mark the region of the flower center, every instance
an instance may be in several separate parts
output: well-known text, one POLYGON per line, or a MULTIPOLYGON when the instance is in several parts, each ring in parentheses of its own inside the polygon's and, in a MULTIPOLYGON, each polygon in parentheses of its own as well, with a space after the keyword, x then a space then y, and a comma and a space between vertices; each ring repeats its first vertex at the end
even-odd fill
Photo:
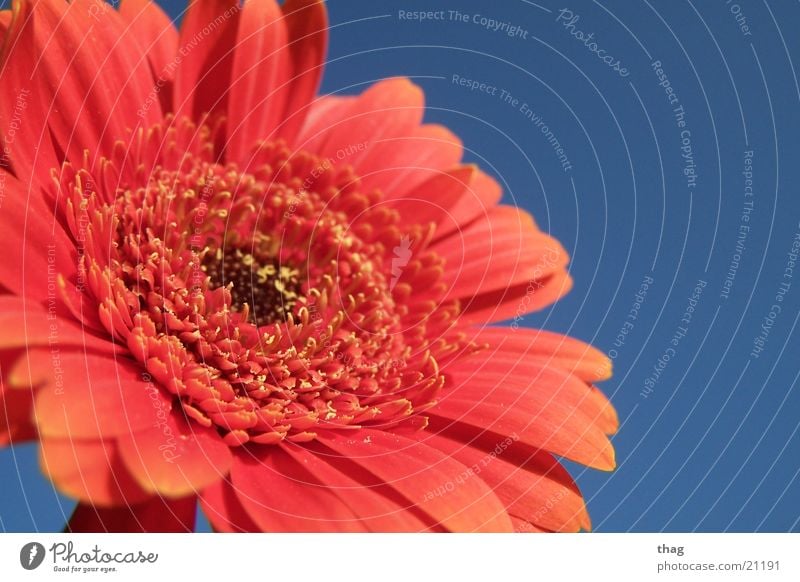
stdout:
POLYGON ((262 143, 253 151, 250 173, 243 173, 232 163, 219 163, 213 144, 221 142, 210 128, 168 119, 168 125, 137 133, 130 148, 91 167, 67 163, 54 175, 58 189, 52 196, 72 233, 79 256, 78 274, 62 281, 63 299, 77 317, 123 346, 173 398, 174 406, 204 427, 215 426, 229 445, 311 440, 321 431, 351 431, 362 426, 421 428, 428 422, 421 414, 434 403, 445 382, 441 364, 465 349, 474 350, 454 328, 459 311, 458 301, 445 299, 447 288, 439 279, 443 260, 428 247, 432 232, 430 225, 407 224, 378 191, 363 191, 353 168, 303 152, 292 152, 281 142, 262 143), (400 267, 394 249, 407 248, 400 267), (97 316, 87 315, 86 305, 97 305, 97 316))
POLYGON ((217 288, 230 286, 231 306, 235 311, 250 310, 249 321, 260 327, 268 324, 285 321, 287 314, 292 312, 301 291, 299 270, 280 265, 273 258, 256 256, 241 249, 226 248, 207 254, 203 262, 202 269, 209 278, 209 288, 217 288))

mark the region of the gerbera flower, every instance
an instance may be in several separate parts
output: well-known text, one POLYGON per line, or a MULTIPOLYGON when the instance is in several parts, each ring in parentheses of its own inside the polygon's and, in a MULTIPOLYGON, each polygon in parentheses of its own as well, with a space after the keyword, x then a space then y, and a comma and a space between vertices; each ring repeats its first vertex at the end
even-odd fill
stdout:
POLYGON ((60 491, 80 500, 68 527, 75 531, 182 531, 192 529, 198 501, 216 531, 572 531, 591 527, 581 495, 557 456, 603 470, 615 466, 608 436, 618 427, 613 408, 592 383, 610 376, 610 361, 590 346, 555 333, 490 325, 550 305, 570 288, 567 253, 522 210, 500 204, 501 188, 475 166, 461 164, 462 145, 445 127, 423 123, 423 93, 411 81, 399 78, 378 82, 357 96, 316 96, 327 42, 327 15, 321 1, 225 0, 194 0, 178 33, 154 2, 123 0, 119 11, 96 0, 15 0, 12 12, 1 12, 0 130, 4 137, 0 190, 0 221, 5 242, 0 270, 0 349, 3 443, 39 439, 42 469, 60 491))

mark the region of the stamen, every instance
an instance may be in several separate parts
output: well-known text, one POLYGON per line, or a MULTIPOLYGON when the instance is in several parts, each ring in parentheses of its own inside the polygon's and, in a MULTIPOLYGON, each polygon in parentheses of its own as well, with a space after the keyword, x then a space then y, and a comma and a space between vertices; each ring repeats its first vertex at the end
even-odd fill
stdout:
POLYGON ((309 153, 292 153, 283 142, 265 142, 256 153, 251 173, 241 173, 234 163, 221 165, 210 156, 213 131, 196 127, 185 119, 138 135, 142 141, 134 150, 148 154, 123 173, 128 157, 102 161, 102 180, 89 169, 66 162, 54 176, 54 202, 60 205, 75 240, 82 241, 80 263, 84 271, 86 302, 64 295, 67 306, 98 304, 98 320, 199 425, 216 427, 230 446, 312 440, 320 430, 352 430, 362 426, 423 428, 427 421, 421 414, 435 402, 447 379, 442 369, 455 354, 474 348, 452 329, 460 308, 439 279, 443 260, 427 246, 426 227, 402 223, 398 212, 380 203, 380 191, 364 191, 350 167, 331 165, 309 153), (416 241, 412 255, 403 264, 402 280, 391 283, 398 269, 393 251, 404 238, 416 241))
POLYGON ((301 291, 300 274, 298 270, 278 263, 273 257, 257 257, 238 248, 229 248, 207 252, 201 269, 209 276, 211 288, 229 287, 231 298, 231 307, 236 311, 242 311, 249 305, 250 321, 258 326, 284 322, 288 313, 293 310, 301 291))

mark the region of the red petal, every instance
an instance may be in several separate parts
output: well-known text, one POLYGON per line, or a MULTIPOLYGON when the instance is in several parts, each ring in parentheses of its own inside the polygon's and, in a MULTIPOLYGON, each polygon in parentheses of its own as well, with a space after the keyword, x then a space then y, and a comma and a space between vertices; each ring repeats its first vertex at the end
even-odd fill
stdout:
POLYGON ((383 160, 381 170, 368 175, 362 175, 362 186, 363 190, 380 189, 385 193, 395 197, 402 197, 426 180, 456 165, 461 160, 463 149, 460 139, 448 129, 440 125, 427 124, 414 128, 408 135, 392 140, 393 147, 387 151, 382 152, 383 160))
POLYGON ((443 453, 423 443, 399 435, 365 429, 361 429, 355 437, 332 434, 321 437, 320 442, 330 447, 344 459, 350 460, 374 477, 373 485, 386 483, 450 531, 470 532, 477 531, 511 531, 511 524, 504 506, 481 479, 461 479, 467 470, 462 464, 443 453))
POLYGON ((256 532, 260 531, 258 527, 250 517, 238 498, 230 482, 224 480, 220 480, 203 490, 200 494, 200 503, 205 514, 215 531, 232 533, 243 532, 256 532))
MULTIPOLYGON (((489 221, 489 212, 497 205, 502 193, 500 186, 491 178, 481 172, 475 165, 457 166, 457 167, 430 177, 401 197, 394 196, 397 193, 388 193, 387 198, 401 214, 404 221, 417 224, 433 223, 437 225, 435 239, 440 240, 447 235, 481 217, 489 221)), ((461 244, 454 240, 452 244, 456 245, 461 244)))
POLYGON ((84 354, 59 354, 60 361, 54 362, 51 352, 31 350, 30 354, 31 368, 51 370, 46 376, 48 384, 39 390, 35 403, 36 420, 40 433, 45 436, 80 438, 105 438, 151 428, 159 422, 158 411, 171 409, 171 402, 158 387, 144 380, 139 366, 125 359, 84 354))
MULTIPOLYGON (((154 80, 153 89, 164 111, 171 111, 172 107, 171 90, 177 63, 178 33, 170 19, 155 2, 148 0, 123 0, 120 5, 119 12, 126 25, 126 39, 135 39, 147 57, 154 80)), ((148 99, 147 108, 156 104, 148 99)))
POLYGON ((232 484, 239 500, 249 515, 261 531, 280 532, 364 532, 366 528, 354 513, 326 487, 309 485, 313 481, 309 474, 279 446, 267 446, 250 455, 244 454, 235 454, 231 472, 232 484))
POLYGON ((472 180, 468 184, 465 192, 449 211, 449 221, 437 227, 436 236, 439 240, 474 220, 487 217, 490 209, 496 206, 502 197, 502 188, 494 179, 478 170, 473 176, 472 180))
POLYGON ((604 354, 592 346, 579 340, 561 334, 535 329, 522 328, 512 329, 505 327, 487 327, 474 330, 474 334, 469 335, 469 339, 478 343, 489 343, 496 354, 504 357, 504 361, 511 367, 525 362, 560 368, 588 382, 601 381, 611 377, 612 367, 611 360, 604 354))
POLYGON ((521 518, 511 515, 511 518, 514 529, 514 533, 551 533, 553 531, 540 528, 521 518))
POLYGON ((514 325, 518 325, 519 320, 526 314, 545 308, 564 296, 572 288, 573 282, 568 272, 561 270, 546 278, 521 283, 512 287, 499 289, 482 293, 466 301, 460 319, 461 323, 469 323, 480 325, 507 320, 514 318, 514 325))
POLYGON ((365 484, 357 480, 356 475, 349 474, 348 460, 339 458, 335 455, 314 452, 298 447, 287 447, 287 451, 314 479, 308 483, 310 490, 314 491, 314 486, 323 485, 353 512, 370 531, 385 532, 417 532, 431 529, 435 522, 431 518, 398 495, 389 485, 365 484))
POLYGON ((11 10, 0 10, 0 47, 1 47, 6 33, 10 27, 12 18, 12 14, 11 10))
POLYGON ((0 446, 19 444, 32 440, 36 438, 36 430, 31 420, 33 405, 33 391, 11 390, 0 390, 0 446))
POLYGON ((446 262, 443 277, 455 296, 464 299, 464 304, 468 306, 472 297, 501 289, 511 288, 521 283, 529 284, 533 287, 564 268, 568 261, 567 253, 555 239, 539 231, 528 214, 515 207, 500 206, 491 209, 485 219, 478 220, 433 247, 446 262))
POLYGON ((8 150, 0 158, 0 167, 12 167, 15 173, 28 184, 39 185, 49 181, 49 171, 59 165, 47 126, 50 103, 42 97, 39 87, 39 80, 32 75, 38 59, 37 47, 32 16, 33 7, 31 2, 15 2, 15 16, 12 20, 5 39, 0 48, 0 136, 8 150))
POLYGON ((288 0, 281 6, 288 35, 288 48, 292 66, 287 100, 278 134, 289 142, 293 143, 308 114, 310 104, 315 97, 320 84, 327 45, 328 18, 324 3, 320 0, 288 0))
POLYGON ((161 117, 160 107, 155 107, 141 115, 139 111, 153 87, 152 76, 147 62, 126 43, 119 40, 125 37, 125 25, 115 9, 98 10, 97 4, 91 0, 77 0, 68 4, 60 0, 39 0, 30 7, 32 26, 26 26, 23 34, 30 37, 24 48, 33 51, 32 56, 12 53, 8 67, 33 66, 27 71, 37 82, 33 87, 35 95, 47 111, 47 123, 59 149, 65 152, 69 159, 81 161, 87 149, 92 157, 110 153, 116 140, 125 139, 131 129, 156 123, 161 117))
POLYGON ((19 351, 2 351, 0 355, 0 446, 19 443, 36 438, 36 429, 33 423, 33 410, 34 390, 26 390, 10 389, 8 382, 8 377, 12 364, 19 356, 19 351))
POLYGON ((510 462, 511 449, 518 444, 510 438, 494 440, 487 435, 466 443, 443 436, 429 435, 424 442, 449 454, 472 470, 473 475, 481 478, 492 488, 511 513, 524 518, 542 528, 554 531, 577 531, 583 528, 588 529, 589 519, 579 490, 567 472, 553 456, 543 451, 536 451, 520 464, 510 462), (489 451, 480 449, 479 444, 489 451))
POLYGON ((145 502, 124 507, 98 508, 85 504, 78 504, 67 526, 67 531, 74 533, 88 532, 97 533, 103 532, 116 533, 152 533, 156 532, 171 533, 193 532, 196 513, 196 497, 191 496, 182 499, 172 500, 153 498, 145 502))
POLYGON ((602 391, 595 386, 591 386, 590 389, 593 393, 593 397, 598 404, 599 411, 595 422, 606 434, 610 435, 617 432, 619 428, 619 421, 616 410, 602 391))
POLYGON ((404 77, 381 81, 373 85, 353 101, 341 117, 335 116, 326 124, 327 130, 301 146, 325 158, 330 158, 351 165, 362 175, 368 174, 374 166, 379 170, 385 162, 385 154, 397 146, 394 140, 412 135, 413 131, 420 125, 424 109, 424 97, 420 88, 404 77))
POLYGON ((184 115, 198 119, 205 113, 224 112, 227 103, 235 45, 236 33, 241 10, 238 0, 191 0, 180 29, 179 43, 180 65, 176 73, 174 89, 174 109, 177 117, 184 115))
POLYGON ((609 470, 615 468, 614 451, 603 430, 607 401, 598 399, 596 394, 584 382, 556 368, 527 363, 509 368, 502 360, 502 349, 495 353, 490 351, 483 354, 480 360, 460 361, 447 368, 446 372, 453 386, 431 411, 433 415, 448 421, 464 423, 505 435, 517 434, 521 440, 531 446, 549 451, 594 468, 609 470))
POLYGON ((474 165, 457 167, 433 176, 401 198, 396 197, 389 192, 386 199, 391 200, 391 206, 399 211, 405 220, 417 224, 424 224, 449 225, 456 220, 452 215, 452 209, 465 195, 478 170, 474 165))
POLYGON ((290 58, 287 46, 287 30, 280 7, 274 0, 247 0, 244 5, 240 23, 238 28, 228 104, 228 130, 227 157, 247 167, 249 162, 248 154, 258 140, 274 138, 276 129, 281 122, 288 95, 290 74, 290 58))
POLYGON ((129 470, 142 487, 151 492, 170 497, 178 497, 196 492, 226 476, 230 468, 232 457, 228 446, 224 444, 215 430, 186 422, 177 412, 160 417, 158 426, 119 437, 120 453, 129 470))
POLYGON ((16 296, 2 295, 0 301, 0 349, 51 344, 56 348, 84 349, 111 354, 114 350, 114 344, 107 340, 98 337, 69 320, 58 316, 58 312, 47 310, 31 300, 16 296))
POLYGON ((310 105, 308 114, 300 134, 297 139, 297 145, 298 149, 308 150, 310 143, 320 144, 328 130, 344 120, 357 97, 353 96, 344 96, 332 95, 319 97, 310 105))
POLYGON ((30 191, 21 183, 4 171, 0 169, 0 192, 4 195, 0 207, 0 228, 4 236, 4 250, 3 259, 0 263, 0 285, 18 295, 28 295, 41 301, 48 297, 48 285, 53 284, 52 292, 56 297, 58 293, 53 273, 61 273, 68 277, 76 272, 77 256, 73 244, 39 194, 38 189, 30 191))
POLYGON ((112 441, 53 439, 46 438, 41 440, 40 461, 43 473, 52 480, 61 492, 85 502, 101 506, 128 504, 140 502, 150 495, 141 489, 125 468, 120 458, 117 445, 112 441))

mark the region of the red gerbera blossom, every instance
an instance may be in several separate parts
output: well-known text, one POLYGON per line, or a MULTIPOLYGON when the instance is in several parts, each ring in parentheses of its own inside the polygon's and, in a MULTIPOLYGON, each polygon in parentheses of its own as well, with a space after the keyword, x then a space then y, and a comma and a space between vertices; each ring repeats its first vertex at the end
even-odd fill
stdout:
POLYGON ((2 374, 0 439, 7 444, 38 438, 43 471, 62 492, 80 500, 68 527, 77 530, 183 531, 192 528, 197 500, 217 531, 524 531, 589 529, 582 495, 554 454, 602 470, 615 466, 609 435, 618 427, 613 408, 592 383, 610 376, 610 360, 586 344, 554 333, 486 325, 541 309, 570 288, 566 252, 522 210, 499 204, 501 188, 475 166, 462 164, 459 139, 440 125, 423 124, 423 93, 407 79, 386 79, 356 96, 316 97, 326 45, 327 13, 319 0, 247 0, 193 0, 178 33, 154 2, 123 0, 119 11, 97 0, 16 0, 11 11, 0 12, 0 129, 4 139, 0 173, 0 221, 6 243, 0 270, 0 363, 2 374))

